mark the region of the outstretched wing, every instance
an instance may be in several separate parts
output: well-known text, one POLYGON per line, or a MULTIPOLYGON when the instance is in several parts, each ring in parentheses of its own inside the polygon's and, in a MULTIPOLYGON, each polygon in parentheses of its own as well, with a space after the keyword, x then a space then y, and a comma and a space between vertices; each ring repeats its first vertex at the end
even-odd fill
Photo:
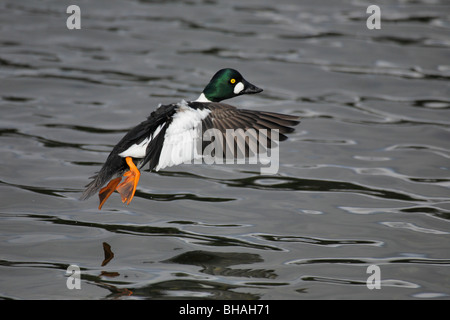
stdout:
MULTIPOLYGON (((221 103, 199 103, 193 102, 190 106, 200 108, 205 108, 211 111, 202 121, 203 138, 210 141, 218 138, 217 134, 217 130, 222 134, 221 138, 223 157, 228 158, 230 154, 234 157, 249 157, 265 151, 269 148, 276 146, 279 141, 287 140, 287 136, 285 135, 294 131, 293 127, 299 124, 299 118, 295 116, 263 111, 258 111, 243 109, 239 109, 233 106, 221 103)), ((204 140, 203 147, 207 144, 204 140)))
POLYGON ((221 148, 214 148, 214 156, 238 158, 252 156, 274 146, 279 141, 287 139, 286 134, 294 131, 293 127, 299 123, 298 117, 270 112, 239 109, 233 106, 221 103, 205 102, 183 102, 179 104, 171 122, 165 131, 163 145, 158 155, 153 151, 148 153, 155 157, 159 156, 158 164, 154 167, 150 164, 150 170, 154 168, 157 171, 161 169, 198 159, 203 157, 205 148, 212 142, 216 143, 220 135, 221 148), (272 130, 276 130, 276 138, 272 130))

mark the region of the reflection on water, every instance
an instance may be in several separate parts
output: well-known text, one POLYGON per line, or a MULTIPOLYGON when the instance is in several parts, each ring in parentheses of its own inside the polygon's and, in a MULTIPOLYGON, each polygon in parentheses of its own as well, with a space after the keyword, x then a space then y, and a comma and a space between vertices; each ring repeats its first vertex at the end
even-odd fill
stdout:
POLYGON ((259 255, 253 254, 233 252, 228 253, 218 252, 192 251, 174 257, 164 262, 172 263, 194 265, 200 266, 203 268, 199 271, 207 274, 237 277, 260 278, 267 278, 271 279, 276 278, 276 274, 273 273, 273 270, 243 269, 239 269, 227 268, 235 264, 242 265, 250 264, 263 261, 259 255))
POLYGON ((114 258, 114 254, 111 249, 111 247, 108 243, 104 242, 103 241, 104 259, 101 265, 102 267, 106 265, 114 258))
POLYGON ((5 299, 236 299, 393 298, 439 299, 450 297, 448 282, 450 217, 449 77, 449 5, 444 1, 421 1, 381 4, 382 29, 366 29, 366 4, 352 1, 297 2, 292 0, 247 2, 231 1, 80 1, 82 30, 68 30, 65 25, 67 4, 52 0, 43 2, 6 0, 0 4, 0 114, 0 205, 0 273, 4 276, 0 296, 5 299), (273 176, 260 175, 259 168, 243 166, 181 166, 157 173, 144 173, 133 204, 127 206, 113 199, 104 212, 98 213, 96 199, 79 203, 78 198, 91 173, 98 170, 113 146, 130 128, 150 114, 158 105, 196 98, 213 73, 223 67, 235 67, 265 91, 229 102, 241 107, 298 115, 303 119, 296 132, 280 146, 280 172, 273 176), (81 268, 82 290, 68 290, 65 284, 67 266, 75 264, 81 268), (367 290, 367 266, 378 265, 381 269, 381 290, 367 290))

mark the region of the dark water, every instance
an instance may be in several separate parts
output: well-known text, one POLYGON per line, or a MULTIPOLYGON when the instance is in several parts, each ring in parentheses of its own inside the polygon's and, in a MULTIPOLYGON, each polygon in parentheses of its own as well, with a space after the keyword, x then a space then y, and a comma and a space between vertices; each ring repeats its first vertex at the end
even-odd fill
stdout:
POLYGON ((450 5, 445 1, 376 1, 381 8, 381 30, 368 30, 366 8, 373 3, 364 1, 119 1, 103 0, 75 2, 81 9, 81 30, 68 30, 66 25, 68 1, 4 1, 0 2, 0 160, 0 298, 17 299, 151 299, 155 298, 236 299, 449 299, 450 295, 450 32, 450 5), (185 165, 142 175, 135 199, 127 208, 115 193, 99 213, 97 198, 82 203, 78 199, 89 177, 99 169, 112 147, 128 129, 146 117, 158 104, 196 98, 214 72, 223 67, 237 68, 251 82, 265 89, 260 95, 239 97, 230 102, 240 107, 281 112, 302 116, 302 123, 280 149, 280 171, 274 176, 260 174, 258 168, 241 165, 185 165), (81 268, 81 290, 68 290, 66 270, 70 264, 81 268), (380 267, 381 289, 369 290, 366 284, 370 264, 380 267), (114 256, 105 262, 103 243, 109 244, 114 256))

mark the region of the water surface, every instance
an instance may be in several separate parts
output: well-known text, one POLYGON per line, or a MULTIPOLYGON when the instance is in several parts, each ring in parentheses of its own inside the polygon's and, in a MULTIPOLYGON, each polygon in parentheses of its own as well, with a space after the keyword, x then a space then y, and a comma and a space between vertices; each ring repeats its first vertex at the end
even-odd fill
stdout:
POLYGON ((4 299, 436 299, 448 299, 450 295, 450 172, 450 53, 450 6, 444 1, 380 1, 382 22, 380 31, 366 29, 366 9, 371 3, 363 1, 151 1, 78 1, 82 17, 81 30, 66 29, 68 1, 5 1, 0 4, 0 160, 0 297, 4 299), (222 67, 237 68, 251 82, 265 89, 261 94, 236 98, 228 102, 244 108, 280 112, 301 116, 302 122, 280 149, 280 169, 276 175, 261 175, 258 167, 242 165, 185 165, 142 175, 136 196, 129 206, 123 205, 115 193, 99 213, 97 199, 77 200, 90 176, 99 169, 109 152, 127 130, 142 120, 160 104, 196 98, 212 75, 222 67), (70 264, 81 268, 81 290, 68 290, 66 270, 70 264), (368 266, 377 264, 381 271, 381 289, 367 289, 368 266), (105 242, 114 255, 104 255, 105 242))

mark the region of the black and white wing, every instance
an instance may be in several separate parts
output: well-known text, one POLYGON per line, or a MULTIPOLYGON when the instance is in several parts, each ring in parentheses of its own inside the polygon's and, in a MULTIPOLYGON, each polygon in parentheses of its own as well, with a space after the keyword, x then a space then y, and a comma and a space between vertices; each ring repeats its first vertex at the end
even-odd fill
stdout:
POLYGON ((212 139, 211 134, 216 140, 218 137, 218 130, 222 135, 222 145, 223 157, 228 158, 230 154, 234 157, 250 157, 265 151, 269 148, 275 147, 279 142, 287 139, 286 134, 293 132, 295 130, 293 127, 299 124, 299 118, 295 116, 271 112, 240 109, 233 106, 221 103, 199 103, 193 102, 191 107, 204 108, 211 111, 202 121, 203 138, 208 141, 203 141, 203 149, 212 139))
POLYGON ((205 149, 212 142, 221 144, 222 148, 214 147, 214 156, 220 156, 228 158, 249 157, 262 152, 287 138, 286 134, 294 131, 293 127, 299 123, 298 117, 270 112, 239 109, 233 106, 221 103, 207 102, 190 102, 182 101, 178 106, 164 135, 164 142, 158 157, 158 164, 154 167, 150 164, 150 170, 154 169, 157 171, 164 168, 192 161, 203 157, 205 149))

